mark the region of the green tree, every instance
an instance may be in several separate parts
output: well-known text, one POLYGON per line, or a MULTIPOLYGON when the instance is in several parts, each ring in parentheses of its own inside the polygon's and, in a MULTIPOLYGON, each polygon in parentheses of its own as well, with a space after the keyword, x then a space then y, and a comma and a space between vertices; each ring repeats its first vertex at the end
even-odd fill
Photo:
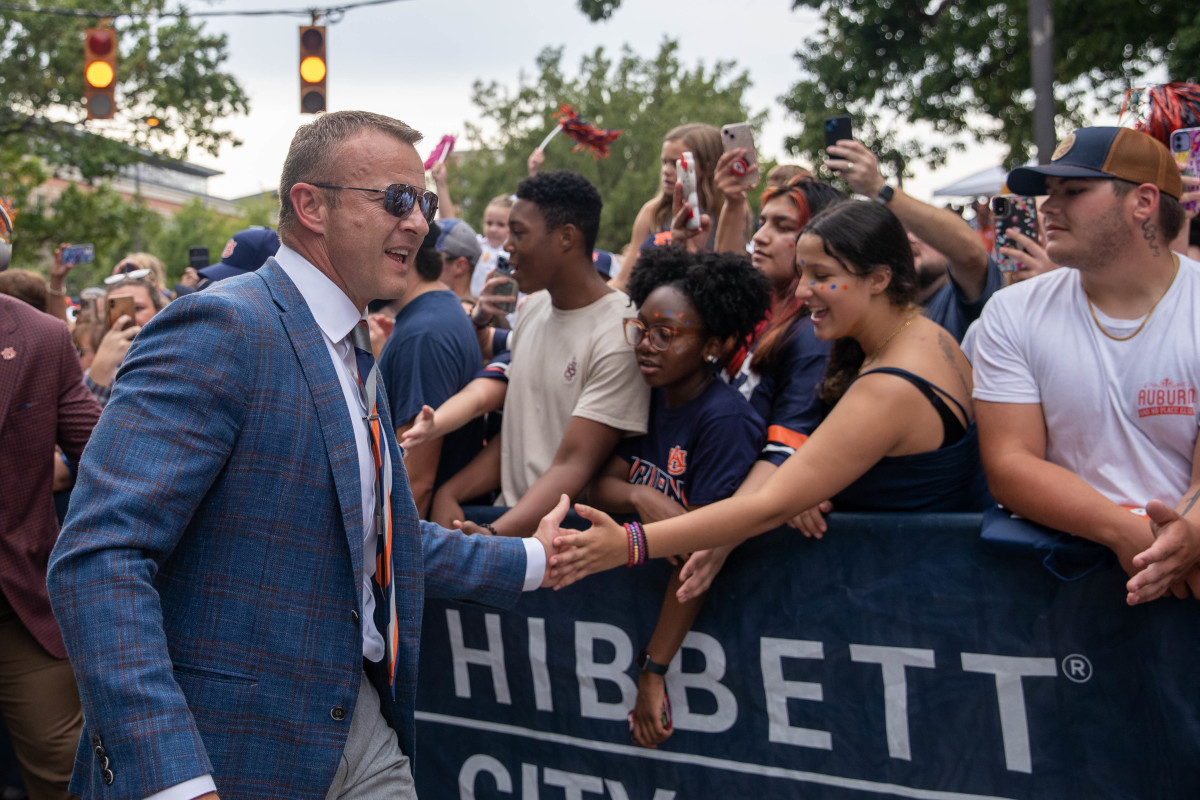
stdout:
POLYGON ((543 169, 568 168, 580 172, 598 188, 604 201, 599 247, 617 251, 627 243, 638 209, 657 192, 662 137, 670 128, 689 122, 706 122, 718 125, 750 119, 760 125, 766 114, 752 115, 742 99, 751 79, 731 61, 719 61, 710 67, 702 63, 688 69, 678 59, 678 42, 667 39, 653 58, 641 58, 626 46, 615 61, 601 47, 582 58, 577 75, 565 73, 562 48, 547 48, 537 56, 535 77, 522 76, 515 91, 495 82, 475 82, 472 101, 479 110, 479 123, 466 123, 467 146, 457 156, 458 165, 451 172, 451 197, 463 206, 463 216, 479 230, 484 206, 495 195, 511 193, 527 173, 526 160, 555 123, 553 115, 563 103, 572 105, 584 119, 603 128, 617 128, 623 131, 606 158, 595 160, 585 152, 572 153, 573 142, 561 134, 548 145, 543 169))
POLYGON ((95 262, 76 266, 67 277, 67 290, 73 294, 85 287, 99 284, 121 257, 136 248, 135 239, 139 232, 145 241, 155 236, 163 223, 160 215, 138 203, 129 202, 107 185, 70 185, 49 204, 39 197, 20 207, 14 238, 13 266, 46 272, 53 249, 62 243, 94 244, 95 262))
POLYGON ((215 155, 223 143, 236 141, 230 132, 217 129, 219 119, 248 111, 247 96, 234 77, 219 70, 227 55, 224 35, 210 35, 187 17, 168 17, 167 0, 128 0, 115 23, 119 38, 117 77, 118 117, 109 121, 87 121, 83 101, 84 29, 99 22, 102 10, 114 8, 107 0, 67 0, 54 4, 54 9, 84 11, 87 16, 66 16, 43 9, 32 11, 0 10, 0 84, 4 89, 4 103, 0 108, 0 149, 9 153, 41 155, 48 163, 79 168, 85 178, 107 175, 139 158, 132 146, 147 148, 166 156, 182 157, 193 146, 215 155), (150 115, 163 123, 154 129, 142 123, 150 115))
MULTIPOLYGON (((803 76, 781 100, 789 111, 803 122, 803 134, 787 139, 788 148, 819 158, 823 150, 823 117, 848 112, 854 119, 856 135, 891 162, 921 159, 935 167, 945 160, 946 146, 929 142, 928 126, 947 136, 953 147, 967 140, 1001 142, 1009 147, 1010 162, 1025 162, 1032 148, 1032 107, 1027 0, 936 0, 910 4, 886 0, 793 0, 793 8, 809 7, 821 11, 821 28, 795 55, 803 76), (927 123, 915 130, 911 123, 927 123)), ((1124 90, 1143 84, 1153 67, 1165 65, 1173 80, 1188 80, 1195 72, 1200 49, 1200 15, 1193 4, 1178 0, 1092 0, 1054 3, 1056 106, 1060 134, 1085 124, 1098 106, 1118 111, 1124 90)))

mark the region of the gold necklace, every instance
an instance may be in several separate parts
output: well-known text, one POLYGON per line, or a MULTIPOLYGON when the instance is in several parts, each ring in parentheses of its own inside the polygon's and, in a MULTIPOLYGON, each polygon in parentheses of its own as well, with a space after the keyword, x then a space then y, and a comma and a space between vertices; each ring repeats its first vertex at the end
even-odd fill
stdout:
POLYGON ((864 362, 864 364, 868 362, 874 362, 879 355, 883 350, 897 335, 911 324, 919 314, 919 312, 910 315, 908 319, 894 330, 884 341, 880 346, 876 348, 864 362))
POLYGON ((1173 253, 1174 263, 1174 270, 1171 281, 1165 291, 1154 303, 1143 319, 1140 325, 1131 333, 1125 336, 1115 336, 1104 328, 1098 317, 1093 304, 1085 289, 1085 297, 1092 319, 1099 330, 1108 338, 1115 341, 1127 341, 1135 337, 1143 330, 1157 306, 1169 291, 1178 273, 1179 267, 1179 257, 1173 253))

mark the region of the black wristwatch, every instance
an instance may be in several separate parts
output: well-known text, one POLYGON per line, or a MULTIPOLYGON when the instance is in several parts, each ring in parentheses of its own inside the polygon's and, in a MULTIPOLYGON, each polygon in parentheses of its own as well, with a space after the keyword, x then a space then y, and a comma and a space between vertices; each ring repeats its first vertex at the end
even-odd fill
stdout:
POLYGON ((639 653, 637 660, 637 665, 641 671, 663 676, 668 672, 668 665, 661 664, 656 662, 651 659, 649 654, 645 649, 639 653))
POLYGON ((894 188, 885 183, 884 183, 877 194, 876 201, 883 205, 887 205, 893 198, 894 194, 894 188))

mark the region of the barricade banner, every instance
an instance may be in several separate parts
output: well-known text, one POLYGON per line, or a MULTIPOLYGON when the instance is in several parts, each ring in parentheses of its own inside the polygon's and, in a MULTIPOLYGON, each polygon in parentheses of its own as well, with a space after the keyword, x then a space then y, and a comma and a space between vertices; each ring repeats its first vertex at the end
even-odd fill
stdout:
POLYGON ((822 541, 785 528, 748 541, 731 555, 666 679, 676 733, 655 751, 631 745, 626 718, 638 691, 635 659, 655 626, 670 568, 666 561, 596 575, 562 591, 527 592, 511 611, 433 600, 426 603, 419 680, 416 779, 421 798, 516 798, 520 800, 693 800, 697 798, 1022 798, 1198 798, 1200 788, 1200 605, 1171 598, 1128 608, 1120 567, 1107 567, 1074 582, 1060 581, 1041 565, 1044 553, 1021 554, 980 541, 978 515, 842 515, 834 515, 822 541))

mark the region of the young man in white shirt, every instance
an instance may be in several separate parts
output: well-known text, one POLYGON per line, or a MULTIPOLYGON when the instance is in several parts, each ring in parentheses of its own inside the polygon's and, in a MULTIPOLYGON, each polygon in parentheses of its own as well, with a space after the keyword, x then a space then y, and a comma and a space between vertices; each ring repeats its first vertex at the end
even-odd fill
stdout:
POLYGON ((994 497, 1010 510, 1039 523, 1096 541, 1112 549, 1129 576, 1128 602, 1149 602, 1169 591, 1179 597, 1200 596, 1200 525, 1196 388, 1200 383, 1200 332, 1194 322, 1200 307, 1200 264, 1172 252, 1169 245, 1182 226, 1182 180, 1167 148, 1147 135, 1123 128, 1089 128, 1076 131, 1062 142, 1048 165, 1015 169, 1008 177, 1009 190, 1026 195, 1048 195, 1043 207, 1048 257, 1065 267, 997 293, 966 340, 975 370, 974 394, 982 457, 994 497), (1149 520, 1129 510, 1144 507, 1149 520))

